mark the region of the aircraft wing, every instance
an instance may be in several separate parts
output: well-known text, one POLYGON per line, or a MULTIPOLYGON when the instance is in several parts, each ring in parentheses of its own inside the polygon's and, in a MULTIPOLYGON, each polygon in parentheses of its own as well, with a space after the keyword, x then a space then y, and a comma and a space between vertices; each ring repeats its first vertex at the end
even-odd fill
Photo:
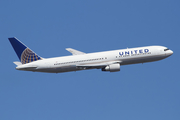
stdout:
POLYGON ((87 54, 85 53, 71 48, 67 48, 65 49, 73 54, 71 55, 78 55, 87 54))
POLYGON ((89 68, 102 68, 107 66, 113 64, 119 63, 120 65, 121 61, 111 61, 109 62, 100 63, 96 63, 90 64, 92 63, 88 64, 84 64, 76 65, 76 67, 84 69, 89 68))

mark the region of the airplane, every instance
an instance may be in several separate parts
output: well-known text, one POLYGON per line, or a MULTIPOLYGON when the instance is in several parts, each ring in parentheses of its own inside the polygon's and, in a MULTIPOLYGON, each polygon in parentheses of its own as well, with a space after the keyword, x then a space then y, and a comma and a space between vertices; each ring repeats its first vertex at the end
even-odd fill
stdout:
POLYGON ((86 53, 70 48, 66 48, 66 50, 73 54, 69 56, 68 56, 49 58, 43 58, 38 55, 20 41, 15 37, 11 37, 13 38, 8 38, 18 57, 20 61, 21 62, 17 61, 13 63, 17 65, 16 69, 18 70, 29 71, 37 72, 56 73, 60 73, 74 71, 93 69, 100 69, 103 71, 115 72, 120 71, 120 67, 121 65, 125 65, 150 62, 161 60, 170 56, 173 54, 173 51, 163 46, 151 46, 132 48, 122 49, 109 51, 90 53, 86 53))

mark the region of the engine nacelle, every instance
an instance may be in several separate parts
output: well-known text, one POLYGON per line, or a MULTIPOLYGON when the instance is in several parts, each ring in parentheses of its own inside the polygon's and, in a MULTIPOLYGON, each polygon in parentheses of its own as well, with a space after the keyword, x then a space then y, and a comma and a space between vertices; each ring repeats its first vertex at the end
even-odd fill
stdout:
POLYGON ((103 68, 102 67, 102 71, 106 71, 115 72, 120 71, 120 64, 112 64, 107 66, 103 68))

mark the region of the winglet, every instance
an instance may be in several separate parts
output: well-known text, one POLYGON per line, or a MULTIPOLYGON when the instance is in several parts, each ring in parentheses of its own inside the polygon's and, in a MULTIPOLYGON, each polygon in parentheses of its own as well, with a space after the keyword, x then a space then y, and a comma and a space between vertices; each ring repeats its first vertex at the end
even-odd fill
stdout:
POLYGON ((70 48, 66 48, 66 50, 70 52, 74 55, 78 55, 87 54, 85 53, 80 51, 70 48))
POLYGON ((10 38, 8 38, 17 55, 22 64, 24 64, 39 60, 43 59, 39 56, 25 45, 16 38, 14 37, 10 38))

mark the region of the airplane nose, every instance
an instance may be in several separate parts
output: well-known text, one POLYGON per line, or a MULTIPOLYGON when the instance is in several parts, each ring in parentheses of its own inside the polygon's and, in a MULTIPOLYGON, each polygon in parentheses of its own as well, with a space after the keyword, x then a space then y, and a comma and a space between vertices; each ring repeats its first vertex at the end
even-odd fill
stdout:
POLYGON ((174 51, 170 50, 171 51, 171 55, 174 53, 172 52, 174 51))
POLYGON ((173 54, 173 51, 172 50, 168 50, 166 53, 167 56, 169 56, 173 54))

